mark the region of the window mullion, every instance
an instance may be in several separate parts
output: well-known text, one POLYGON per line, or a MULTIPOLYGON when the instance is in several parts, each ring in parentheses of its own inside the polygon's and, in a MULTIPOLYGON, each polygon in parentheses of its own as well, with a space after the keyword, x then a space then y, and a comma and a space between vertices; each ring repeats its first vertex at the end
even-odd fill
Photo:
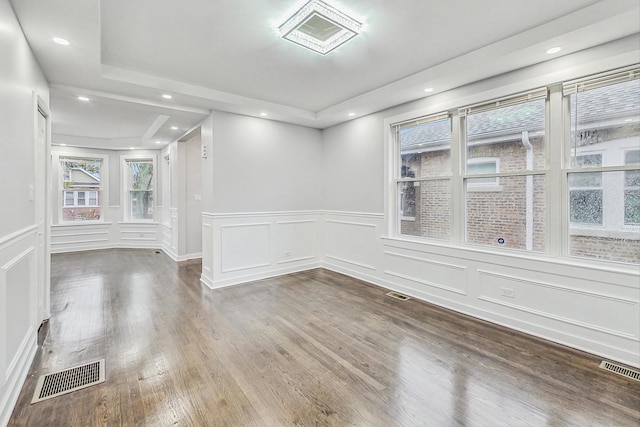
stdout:
POLYGON ((568 215, 568 204, 567 175, 563 170, 564 159, 568 158, 570 146, 570 114, 568 101, 563 98, 562 85, 555 85, 550 88, 549 105, 549 118, 547 127, 549 158, 549 171, 546 178, 546 197, 547 248, 546 253, 551 256, 558 257, 568 253, 566 249, 568 244, 567 235, 563 230, 567 230, 569 226, 568 215))
POLYGON ((463 180, 462 175, 464 171, 462 167, 464 163, 463 155, 466 150, 463 150, 465 133, 464 126, 464 121, 457 112, 453 112, 451 120, 452 129, 451 138, 451 169, 452 175, 450 183, 451 193, 451 212, 450 216, 451 230, 451 234, 450 238, 453 243, 459 244, 464 243, 465 238, 464 197, 463 180))

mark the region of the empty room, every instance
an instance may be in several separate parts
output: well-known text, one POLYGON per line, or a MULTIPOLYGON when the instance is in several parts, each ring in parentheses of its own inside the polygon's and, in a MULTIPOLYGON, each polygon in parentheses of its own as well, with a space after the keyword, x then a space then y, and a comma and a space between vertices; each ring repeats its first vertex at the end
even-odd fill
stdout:
POLYGON ((0 0, 0 171, 3 181, 0 217, 0 426, 640 426, 640 3, 636 0, 461 0, 263 0, 0 0))

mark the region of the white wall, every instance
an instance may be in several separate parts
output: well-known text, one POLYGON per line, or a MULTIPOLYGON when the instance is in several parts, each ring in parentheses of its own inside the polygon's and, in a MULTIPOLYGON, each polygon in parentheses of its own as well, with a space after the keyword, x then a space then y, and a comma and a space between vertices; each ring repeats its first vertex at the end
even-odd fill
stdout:
POLYGON ((322 190, 321 177, 322 144, 320 131, 299 126, 228 113, 214 112, 212 116, 213 135, 212 144, 207 161, 212 166, 208 170, 203 167, 203 179, 212 182, 212 193, 207 195, 209 204, 204 203, 205 212, 215 213, 260 212, 320 209, 322 200, 319 196, 322 190))
POLYGON ((6 155, 0 156, 0 168, 4 183, 0 191, 0 200, 3 204, 0 213, 0 426, 7 423, 35 353, 37 328, 42 319, 38 319, 38 280, 38 247, 35 202, 29 199, 29 185, 35 185, 35 166, 34 140, 36 120, 36 106, 33 93, 41 97, 47 108, 49 95, 47 83, 26 42, 19 25, 7 0, 0 0, 0 117, 0 150, 6 155))
POLYGON ((163 195, 163 180, 159 179, 165 166, 159 150, 129 150, 123 151, 53 146, 51 150, 52 156, 51 178, 52 188, 51 196, 52 206, 51 249, 52 253, 57 253, 110 248, 161 248, 163 235, 160 223, 164 222, 163 216, 165 212, 162 205, 163 195), (59 158, 66 156, 103 158, 102 182, 108 185, 102 185, 100 201, 101 207, 101 221, 62 223, 60 217, 61 191, 58 186, 61 177, 59 158), (122 177, 122 156, 137 155, 156 158, 156 177, 154 222, 130 222, 125 220, 121 183, 122 177))

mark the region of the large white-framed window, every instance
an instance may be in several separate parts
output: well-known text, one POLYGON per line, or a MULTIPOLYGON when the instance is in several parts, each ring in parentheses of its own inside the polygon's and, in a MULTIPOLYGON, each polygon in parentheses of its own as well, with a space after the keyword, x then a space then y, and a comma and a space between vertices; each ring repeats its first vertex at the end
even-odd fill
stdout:
POLYGON ((640 69, 628 69, 623 71, 596 76, 564 83, 563 90, 566 118, 568 125, 563 174, 568 196, 566 201, 568 214, 567 249, 568 256, 635 263, 640 261, 640 69))
POLYGON ((141 155, 128 155, 121 156, 122 180, 122 197, 124 209, 124 220, 132 222, 150 222, 154 220, 154 201, 156 177, 155 178, 156 164, 155 156, 141 155))
POLYGON ((546 87, 529 92, 459 109, 461 125, 462 159, 463 168, 462 172, 465 242, 471 244, 541 252, 545 251, 545 211, 546 141, 544 137, 546 127, 547 97, 546 87))
POLYGON ((387 210, 390 220, 390 237, 445 241, 457 246, 471 245, 480 251, 482 246, 539 253, 549 257, 581 257, 602 265, 611 262, 640 264, 640 67, 631 67, 563 84, 556 84, 508 97, 448 110, 412 120, 410 113, 386 120, 389 130, 387 210), (431 146, 417 137, 420 126, 438 116, 449 117, 453 127, 444 172, 425 177, 425 156, 431 146), (442 189, 433 190, 441 199, 424 204, 425 182, 433 189, 438 181, 445 182, 442 189), (434 219, 438 216, 449 219, 443 234, 411 224, 428 217, 426 228, 442 229, 434 219))
POLYGON ((106 156, 80 152, 61 153, 57 152, 54 157, 54 162, 57 163, 58 177, 57 181, 58 185, 57 210, 57 223, 80 223, 104 221, 104 210, 101 202, 106 191, 106 156))
POLYGON ((392 130, 396 144, 396 160, 394 170, 394 186, 396 194, 395 202, 396 232, 401 235, 424 237, 441 240, 449 240, 450 234, 451 145, 452 126, 451 116, 447 113, 420 118, 392 125, 392 130))

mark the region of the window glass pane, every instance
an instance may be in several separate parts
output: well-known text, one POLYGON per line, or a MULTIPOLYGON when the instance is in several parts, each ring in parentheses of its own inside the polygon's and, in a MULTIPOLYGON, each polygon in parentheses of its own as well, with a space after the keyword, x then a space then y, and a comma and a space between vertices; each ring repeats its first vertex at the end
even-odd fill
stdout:
POLYGON ((572 223, 593 224, 603 224, 603 194, 602 190, 596 189, 594 190, 570 190, 570 220, 572 223))
POLYGON ((131 190, 152 190, 153 170, 153 164, 147 161, 135 162, 131 161, 128 162, 130 173, 130 180, 129 184, 131 190))
MULTIPOLYGON (((584 167, 595 166, 583 156, 585 152, 600 151, 605 154, 598 166, 619 166, 625 163, 625 156, 621 156, 623 147, 636 146, 640 145, 640 79, 624 82, 572 94, 569 99, 571 119, 571 167, 584 167)), ((631 162, 635 163, 639 160, 633 154, 629 154, 631 162)))
MULTIPOLYGON (((640 262, 640 194, 640 187, 625 187, 626 171, 608 171, 599 173, 601 186, 597 188, 569 188, 569 213, 570 217, 569 238, 569 255, 625 262, 640 262)), ((570 182, 574 174, 570 172, 569 177, 570 182)))
POLYGON ((74 206, 74 192, 70 191, 66 191, 64 192, 65 196, 65 203, 64 201, 65 206, 74 206))
POLYGON ((415 178, 451 175, 450 155, 451 141, 451 120, 448 118, 443 120, 402 128, 396 131, 400 149, 400 177, 415 178))
POLYGON ((624 190, 624 221, 626 225, 640 225, 640 189, 636 189, 632 190, 624 190))
POLYGON ((640 150, 630 150, 625 153, 625 165, 627 165, 640 164, 640 150))
POLYGON ((451 198, 450 179, 440 179, 436 180, 408 182, 398 182, 398 192, 400 196, 398 202, 400 234, 448 240, 450 233, 450 206, 451 198))
POLYGON ((60 163, 62 170, 62 188, 69 190, 64 192, 64 206, 62 210, 62 217, 61 221, 79 221, 96 220, 100 219, 100 208, 98 202, 98 195, 101 184, 101 177, 102 160, 98 159, 82 158, 61 158, 60 163))
POLYGON ((135 220, 153 220, 153 192, 149 191, 129 191, 130 219, 135 220))
POLYGON ((466 153, 467 159, 467 173, 493 173, 488 170, 471 172, 474 164, 473 159, 480 158, 499 158, 500 172, 517 172, 529 170, 540 170, 545 168, 545 141, 544 137, 545 123, 545 99, 540 99, 532 101, 467 115, 465 121, 466 125, 467 145, 466 153))
POLYGON ((466 241, 475 244, 526 250, 531 251, 544 251, 545 243, 545 206, 544 175, 529 175, 527 176, 500 177, 500 191, 482 192, 472 191, 467 178, 466 183, 466 241))
MULTIPOLYGON (((478 159, 473 159, 468 163, 467 168, 468 174, 491 174, 499 172, 498 168, 497 159, 490 159, 478 161, 478 159)), ((468 185, 476 185, 481 186, 494 185, 498 184, 498 177, 488 177, 486 178, 472 178, 467 180, 468 185)))

